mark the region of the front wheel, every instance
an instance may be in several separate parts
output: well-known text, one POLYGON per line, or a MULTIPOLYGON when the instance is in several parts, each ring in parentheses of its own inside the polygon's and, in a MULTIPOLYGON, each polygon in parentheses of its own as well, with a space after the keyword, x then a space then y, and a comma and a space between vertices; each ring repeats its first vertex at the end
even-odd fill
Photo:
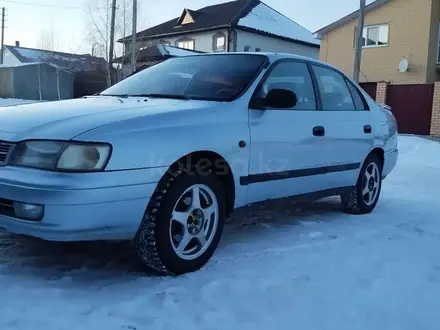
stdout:
POLYGON ((341 201, 344 209, 347 213, 356 214, 365 214, 373 211, 379 199, 382 182, 382 163, 377 155, 372 154, 366 159, 362 168, 356 185, 350 193, 341 196, 341 201))
POLYGON ((159 185, 150 202, 135 240, 138 255, 145 265, 163 274, 173 274, 177 275, 198 270, 208 261, 213 254, 219 242, 225 219, 225 200, 223 188, 216 176, 211 173, 190 173, 186 171, 172 175, 168 174, 159 185))

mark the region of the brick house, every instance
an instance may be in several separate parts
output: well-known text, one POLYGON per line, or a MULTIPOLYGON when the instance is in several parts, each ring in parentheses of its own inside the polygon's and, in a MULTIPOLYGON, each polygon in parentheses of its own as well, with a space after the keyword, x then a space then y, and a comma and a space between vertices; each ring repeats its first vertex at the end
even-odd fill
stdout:
MULTIPOLYGON (((360 78, 362 82, 370 82, 387 81, 393 84, 431 84, 440 79, 439 23, 440 17, 440 1, 436 0, 377 0, 366 7, 365 24, 363 35, 363 47, 360 78), (398 69, 399 61, 405 58, 409 63, 409 71, 401 73, 398 69)), ((354 63, 354 52, 356 27, 358 23, 358 10, 315 32, 315 35, 321 39, 320 59, 337 66, 349 75, 352 75, 354 63)))
MULTIPOLYGON (((366 6, 365 25, 362 35, 362 52, 360 81, 365 90, 379 103, 389 104, 399 124, 399 131, 403 133, 440 136, 440 83, 436 81, 440 79, 440 0, 377 0, 366 6), (399 70, 399 64, 402 60, 407 60, 407 70, 399 70)), ((315 32, 315 36, 321 40, 320 59, 341 68, 347 75, 352 76, 354 64, 354 59, 359 12, 355 11, 315 32)))

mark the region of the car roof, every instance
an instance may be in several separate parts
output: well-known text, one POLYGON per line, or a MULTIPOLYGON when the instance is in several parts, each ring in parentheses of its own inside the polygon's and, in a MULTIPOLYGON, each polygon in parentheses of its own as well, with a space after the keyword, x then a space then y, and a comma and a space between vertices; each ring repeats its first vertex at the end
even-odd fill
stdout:
POLYGON ((264 52, 211 52, 209 53, 204 53, 192 55, 189 56, 207 56, 224 55, 228 56, 229 55, 255 55, 264 56, 268 57, 271 62, 281 59, 296 59, 305 61, 312 62, 324 65, 328 67, 336 69, 338 72, 340 69, 328 63, 309 57, 294 54, 290 53, 286 53, 264 52))

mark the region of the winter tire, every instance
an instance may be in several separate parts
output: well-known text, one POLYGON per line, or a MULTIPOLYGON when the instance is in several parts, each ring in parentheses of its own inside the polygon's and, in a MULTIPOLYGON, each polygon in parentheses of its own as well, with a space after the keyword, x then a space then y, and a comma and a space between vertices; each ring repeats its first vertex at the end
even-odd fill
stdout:
POLYGON ((165 275, 177 275, 195 271, 201 268, 210 259, 218 245, 223 229, 226 211, 225 197, 223 187, 215 175, 210 172, 200 173, 191 173, 185 169, 172 174, 167 174, 161 181, 151 199, 135 239, 137 254, 145 265, 165 275))
POLYGON ((353 214, 365 214, 373 211, 379 199, 381 190, 382 180, 382 164, 378 156, 374 154, 367 157, 361 170, 356 185, 350 193, 341 196, 342 204, 345 212, 353 214))

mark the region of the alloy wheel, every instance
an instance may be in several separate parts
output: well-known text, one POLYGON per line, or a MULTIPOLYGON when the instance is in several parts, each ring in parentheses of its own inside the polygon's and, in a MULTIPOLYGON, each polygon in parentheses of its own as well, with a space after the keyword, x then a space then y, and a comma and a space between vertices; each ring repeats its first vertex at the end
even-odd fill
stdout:
POLYGON ((375 162, 371 162, 367 167, 365 171, 363 179, 362 194, 364 201, 367 206, 370 206, 374 204, 378 198, 380 185, 380 171, 378 166, 375 162))
POLYGON ((174 207, 171 217, 169 232, 172 247, 177 255, 181 258, 187 260, 194 260, 203 254, 209 247, 213 240, 218 226, 219 218, 219 208, 217 198, 213 191, 208 186, 201 184, 197 184, 190 187, 183 192, 178 199, 174 207))

